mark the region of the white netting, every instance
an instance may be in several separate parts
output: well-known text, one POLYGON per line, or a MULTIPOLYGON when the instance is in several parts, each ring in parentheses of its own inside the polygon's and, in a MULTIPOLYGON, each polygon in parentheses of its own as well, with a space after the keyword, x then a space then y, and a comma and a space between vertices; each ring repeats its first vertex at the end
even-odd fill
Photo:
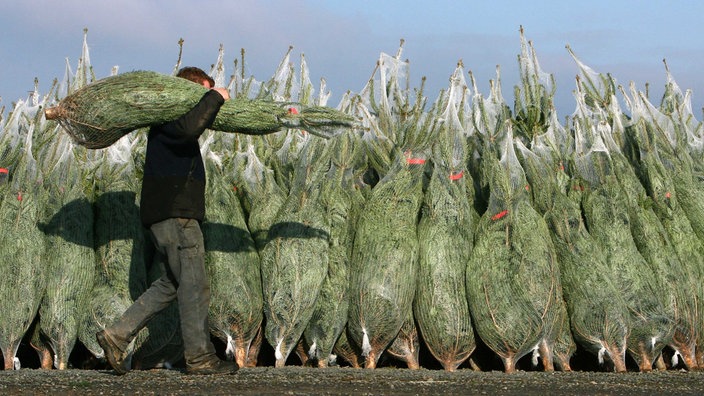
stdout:
MULTIPOLYGON (((582 145, 582 149, 575 152, 575 164, 578 174, 593 186, 601 184, 603 176, 610 173, 610 168, 608 167, 609 159, 609 152, 601 137, 598 135, 592 138, 592 143, 587 150, 582 145)), ((582 136, 586 133, 581 129, 578 123, 575 126, 575 136, 582 136)), ((576 140, 580 140, 584 141, 584 139, 577 138, 576 140)), ((594 131, 588 131, 589 135, 594 131)))
POLYGON ((32 149, 33 136, 35 129, 35 124, 25 125, 26 131, 26 136, 23 150, 24 162, 24 169, 21 169, 21 174, 14 178, 12 184, 14 190, 19 191, 30 189, 35 190, 39 187, 35 183, 40 180, 41 176, 38 170, 38 165, 36 160, 34 157, 32 149))
POLYGON ((76 69, 76 73, 70 87, 69 93, 73 92, 87 85, 95 80, 95 77, 90 60, 89 49, 87 42, 87 29, 84 33, 84 36, 81 57, 78 61, 78 65, 76 69))
POLYGON ((575 164, 578 174, 588 182, 593 185, 600 185, 603 179, 603 176, 610 173, 609 160, 609 151, 603 139, 600 129, 607 127, 603 123, 605 115, 601 109, 593 109, 587 106, 585 102, 585 96, 580 88, 579 83, 575 92, 575 97, 577 104, 577 109, 573 118, 573 124, 575 140, 575 164))
POLYGON ((217 145, 216 134, 214 133, 209 133, 202 141, 200 144, 200 150, 202 158, 212 161, 218 168, 221 168, 223 164, 223 155, 213 148, 217 145))
POLYGON ((27 105, 24 100, 18 100, 10 113, 2 130, 2 134, 0 137, 0 147, 2 148, 2 152, 0 152, 0 167, 8 167, 16 160, 17 152, 17 148, 21 146, 22 139, 20 123, 24 109, 27 105))
POLYGON ((60 99, 67 96, 70 91, 70 84, 73 74, 68 58, 65 61, 65 66, 64 75, 59 85, 57 92, 57 98, 60 99))
POLYGON ((397 52, 394 56, 381 52, 372 76, 362 90, 359 95, 364 105, 372 109, 378 109, 385 112, 387 116, 392 117, 392 109, 405 108, 409 103, 408 93, 409 75, 409 61, 401 59, 403 45, 403 41, 397 52))
POLYGON ((580 73, 577 77, 577 84, 583 92, 585 103, 591 109, 599 108, 604 111, 615 97, 614 94, 616 90, 616 80, 609 74, 604 75, 596 72, 577 58, 569 46, 566 47, 568 51, 580 69, 580 73))
POLYGON ((268 89, 274 101, 290 101, 297 94, 298 88, 298 83, 297 83, 293 65, 290 60, 290 57, 293 47, 289 47, 287 52, 280 62, 276 70, 274 75, 268 84, 268 89))
POLYGON ((573 59, 577 64, 580 71, 581 76, 585 81, 588 84, 592 87, 598 92, 603 92, 607 91, 607 87, 603 83, 598 72, 595 71, 580 60, 571 49, 568 45, 567 49, 573 59))
POLYGON ((223 45, 220 45, 218 53, 217 61, 212 67, 209 74, 213 79, 215 83, 215 87, 225 87, 226 73, 226 69, 224 65, 224 49, 223 45))
POLYGON ((254 145, 250 144, 246 151, 247 164, 243 173, 245 177, 245 181, 251 190, 256 191, 258 185, 262 184, 265 177, 264 173, 268 170, 256 154, 254 145))
POLYGON ((556 112, 552 112, 548 123, 548 127, 545 133, 535 136, 531 145, 531 150, 545 160, 551 162, 555 160, 558 155, 566 157, 570 155, 574 150, 574 146, 572 142, 572 137, 566 133, 564 126, 560 123, 556 112))
MULTIPOLYGON (((327 83, 325 79, 321 77, 320 83, 319 92, 316 104, 319 106, 326 106, 332 94, 332 92, 327 89, 327 83)), ((338 110, 342 110, 342 106, 338 106, 338 110)))
POLYGON ((675 79, 666 63, 666 91, 663 100, 663 108, 669 101, 672 105, 671 110, 674 115, 691 127, 695 128, 699 127, 699 123, 693 113, 691 100, 692 93, 691 89, 687 89, 684 93, 675 80, 675 79))
POLYGON ((403 93, 407 92, 407 85, 409 82, 409 62, 400 60, 402 49, 401 47, 394 57, 387 54, 382 53, 379 60, 380 70, 379 76, 380 78, 380 86, 381 100, 384 108, 389 109, 393 107, 392 102, 398 102, 397 106, 402 107, 408 102, 408 98, 403 93))
MULTIPOLYGON (((84 37, 81 56, 78 61, 75 74, 73 71, 68 58, 66 58, 65 63, 64 75, 57 89, 57 98, 60 99, 65 97, 94 81, 95 77, 90 60, 89 49, 87 42, 87 37, 85 34, 84 37)), ((112 75, 117 74, 117 66, 114 66, 112 70, 112 75)))
POLYGON ((518 59, 522 80, 528 82, 534 89, 539 85, 544 86, 548 92, 552 92, 555 87, 553 77, 548 73, 543 71, 539 64, 537 56, 532 41, 527 40, 523 34, 523 30, 522 27, 520 33, 521 49, 518 59), (535 75, 537 79, 533 78, 535 75))
POLYGON ((442 149, 448 152, 444 155, 436 156, 435 160, 445 159, 449 159, 450 163, 444 165, 454 170, 463 168, 466 157, 466 149, 464 141, 469 134, 468 129, 460 118, 460 116, 468 113, 468 100, 470 91, 464 78, 464 67, 461 61, 458 65, 450 78, 450 85, 444 98, 446 103, 440 119, 438 125, 439 130, 444 131, 448 134, 445 138, 446 144, 443 145, 442 149))
POLYGON ((462 61, 460 61, 450 78, 450 84, 447 95, 448 102, 446 111, 449 111, 451 107, 452 107, 459 123, 464 125, 464 117, 471 112, 471 104, 470 102, 472 91, 469 87, 464 76, 464 65, 462 61))
POLYGON ((683 93, 666 64, 666 70, 667 80, 665 94, 663 98, 663 103, 660 107, 663 112, 669 115, 674 122, 679 125, 689 146, 689 148, 700 155, 704 149, 704 136, 702 136, 704 128, 701 122, 696 119, 692 110, 691 97, 692 93, 689 89, 683 93))
POLYGON ((514 144, 513 133, 511 125, 507 122, 506 127, 506 137, 502 149, 501 157, 499 162, 509 176, 510 186, 510 192, 512 196, 517 191, 524 190, 527 184, 525 174, 521 165, 517 157, 514 144))
POLYGON ((313 104, 313 98, 314 88, 312 83, 310 79, 310 73, 304 54, 301 54, 300 69, 300 88, 298 94, 298 101, 303 104, 313 104))
POLYGON ((630 97, 623 93, 632 116, 632 122, 635 123, 641 120, 654 126, 658 135, 663 138, 673 147, 677 146, 678 137, 675 133, 675 126, 673 122, 669 117, 662 113, 646 98, 645 94, 636 89, 635 83, 631 82, 629 86, 630 93, 630 97))
POLYGON ((485 137, 492 140, 497 139, 503 139, 504 129, 504 121, 508 119, 507 108, 506 103, 501 92, 500 67, 496 66, 496 80, 490 80, 490 92, 488 97, 484 98, 478 90, 472 76, 473 86, 472 113, 474 125, 477 131, 485 137))

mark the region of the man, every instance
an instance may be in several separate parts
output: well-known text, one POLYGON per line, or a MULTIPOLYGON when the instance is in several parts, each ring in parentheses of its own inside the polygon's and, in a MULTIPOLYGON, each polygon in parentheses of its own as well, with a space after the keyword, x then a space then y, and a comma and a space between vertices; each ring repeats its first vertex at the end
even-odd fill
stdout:
POLYGON ((119 375, 125 374, 128 369, 125 361, 129 344, 152 317, 165 308, 175 299, 178 303, 187 374, 231 374, 238 370, 237 363, 219 359, 210 338, 208 315, 210 296, 209 282, 204 263, 204 241, 200 226, 205 214, 205 171, 198 140, 206 128, 210 127, 222 105, 230 96, 225 88, 213 88, 214 82, 201 68, 184 67, 176 75, 202 85, 209 89, 192 109, 178 119, 150 128, 145 160, 140 209, 142 222, 149 230, 157 252, 158 259, 164 270, 162 277, 155 281, 113 325, 97 333, 96 337, 109 363, 119 375))

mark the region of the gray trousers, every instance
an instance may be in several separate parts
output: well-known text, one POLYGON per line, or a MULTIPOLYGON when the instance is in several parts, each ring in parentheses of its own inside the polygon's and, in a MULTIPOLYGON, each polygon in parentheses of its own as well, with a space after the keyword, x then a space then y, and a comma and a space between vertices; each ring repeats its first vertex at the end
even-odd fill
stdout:
POLYGON ((129 343, 153 316, 165 308, 176 298, 178 302, 180 321, 184 345, 184 354, 187 365, 196 365, 216 359, 215 349, 210 339, 208 316, 210 297, 209 279, 205 267, 204 239, 198 221, 193 219, 171 218, 150 226, 150 233, 157 250, 157 259, 162 267, 163 275, 157 280, 126 310, 121 318, 107 330, 119 341, 129 343))

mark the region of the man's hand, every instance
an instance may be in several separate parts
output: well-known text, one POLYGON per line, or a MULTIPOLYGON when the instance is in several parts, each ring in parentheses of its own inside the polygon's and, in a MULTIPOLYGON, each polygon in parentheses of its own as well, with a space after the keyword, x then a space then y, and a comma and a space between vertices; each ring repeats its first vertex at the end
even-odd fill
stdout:
POLYGON ((228 90, 225 88, 219 87, 215 87, 217 88, 211 88, 211 89, 216 91, 226 100, 228 100, 230 98, 228 90))

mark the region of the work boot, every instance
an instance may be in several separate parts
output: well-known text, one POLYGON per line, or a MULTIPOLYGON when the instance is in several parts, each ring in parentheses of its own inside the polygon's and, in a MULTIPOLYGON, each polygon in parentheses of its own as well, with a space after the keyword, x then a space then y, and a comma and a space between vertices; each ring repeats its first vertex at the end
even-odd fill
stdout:
POLYGON ((126 364, 127 352, 127 346, 121 347, 105 329, 96 334, 97 341, 103 350, 106 358, 109 364, 118 375, 124 375, 129 371, 126 364))
POLYGON ((191 375, 222 375, 235 374, 239 368, 238 364, 234 361, 227 361, 217 358, 212 360, 197 364, 187 364, 186 374, 191 375))

